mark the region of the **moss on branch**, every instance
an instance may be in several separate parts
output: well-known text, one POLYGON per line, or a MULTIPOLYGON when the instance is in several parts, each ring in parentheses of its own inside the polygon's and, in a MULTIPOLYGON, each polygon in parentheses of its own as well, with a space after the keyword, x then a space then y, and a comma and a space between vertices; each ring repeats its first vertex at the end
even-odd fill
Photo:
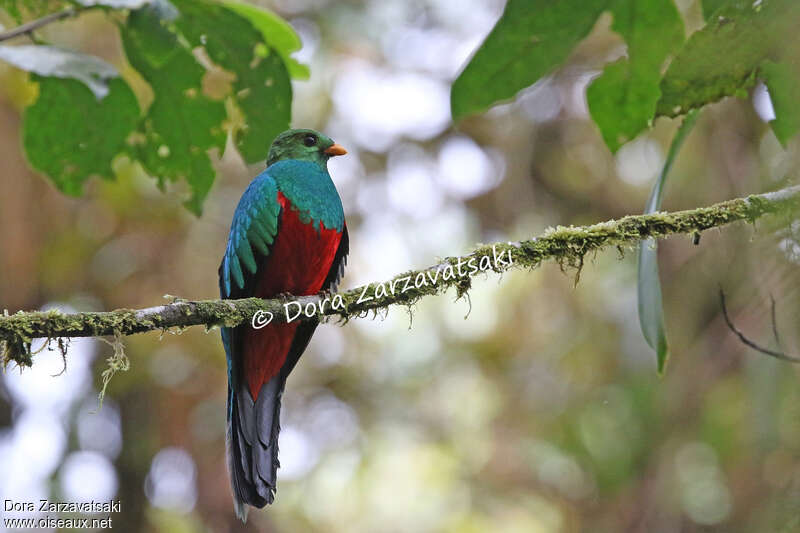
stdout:
POLYGON ((143 309, 121 309, 105 312, 64 313, 60 311, 20 312, 0 317, 0 356, 5 364, 12 361, 24 366, 32 364, 31 343, 34 338, 47 338, 121 336, 150 331, 203 325, 207 328, 218 326, 234 326, 248 322, 263 324, 269 321, 318 320, 329 315, 346 320, 397 304, 410 306, 423 297, 442 293, 454 287, 460 297, 469 290, 472 277, 486 271, 501 273, 510 269, 533 269, 545 260, 554 259, 562 265, 581 269, 585 254, 611 246, 631 246, 646 238, 660 238, 675 234, 697 235, 704 230, 740 221, 753 222, 766 214, 791 211, 800 205, 800 185, 774 192, 726 201, 706 207, 676 212, 629 216, 588 226, 551 228, 538 237, 516 243, 497 243, 479 246, 468 255, 445 258, 435 265, 426 269, 406 272, 386 281, 373 283, 340 293, 266 300, 254 298, 235 300, 176 301, 161 306, 143 309))

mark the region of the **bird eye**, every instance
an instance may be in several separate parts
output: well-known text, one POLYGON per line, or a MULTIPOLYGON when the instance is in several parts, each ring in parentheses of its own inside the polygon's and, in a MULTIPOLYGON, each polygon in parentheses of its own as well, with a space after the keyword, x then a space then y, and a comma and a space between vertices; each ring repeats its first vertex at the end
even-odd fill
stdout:
POLYGON ((316 137, 312 135, 306 135, 303 140, 303 144, 308 147, 312 147, 312 146, 316 145, 317 141, 316 137))

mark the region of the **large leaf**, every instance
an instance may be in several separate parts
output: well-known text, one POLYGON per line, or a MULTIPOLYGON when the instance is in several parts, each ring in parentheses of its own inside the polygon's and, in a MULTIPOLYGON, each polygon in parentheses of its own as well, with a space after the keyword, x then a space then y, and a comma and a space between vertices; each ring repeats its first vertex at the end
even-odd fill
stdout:
POLYGON ((796 0, 735 0, 714 12, 714 16, 704 28, 694 33, 670 65, 661 83, 662 95, 657 107, 657 115, 676 116, 727 96, 741 93, 755 82, 758 67, 765 58, 780 57, 787 43, 795 42, 800 16, 800 3, 796 0))
POLYGON ((33 167, 49 176, 59 189, 67 194, 78 195, 82 192, 82 183, 92 175, 112 177, 111 162, 115 155, 123 150, 125 141, 138 122, 140 112, 135 96, 127 84, 119 78, 113 78, 108 84, 106 97, 99 101, 86 85, 73 79, 63 79, 52 77, 42 77, 34 74, 33 79, 39 83, 39 96, 35 103, 26 110, 23 131, 23 143, 28 158, 33 167))
POLYGON ((98 98, 104 98, 108 93, 108 80, 119 75, 115 67, 97 57, 53 46, 41 45, 24 45, 16 46, 0 45, 0 59, 9 63, 23 70, 47 77, 72 78, 83 82, 94 94, 98 98))
MULTIPOLYGON (((287 64, 301 77, 309 75, 307 69, 290 58, 290 54, 300 48, 301 42, 290 26, 271 13, 243 4, 223 4, 206 0, 174 0, 180 10, 169 0, 71 0, 74 5, 131 11, 120 29, 128 61, 151 86, 153 97, 144 117, 140 117, 137 135, 130 136, 131 124, 139 114, 137 105, 114 110, 112 103, 87 111, 85 116, 122 114, 133 119, 119 121, 121 136, 116 129, 97 143, 97 156, 91 164, 82 160, 75 164, 57 149, 50 158, 40 153, 37 135, 31 135, 31 162, 46 173, 65 191, 78 195, 82 183, 90 173, 107 174, 111 157, 124 150, 140 162, 162 185, 184 179, 192 192, 186 206, 198 215, 216 176, 209 155, 210 149, 224 149, 228 129, 232 128, 236 144, 246 161, 250 163, 264 159, 272 139, 289 126, 291 107, 291 87, 287 64), (210 60, 233 75, 232 88, 227 101, 208 96, 204 89, 210 60)), ((82 81, 101 101, 109 92, 108 80, 118 76, 117 69, 97 58, 48 46, 0 46, 0 58, 41 76, 71 78, 82 81)), ((79 147, 73 157, 80 159, 84 149, 92 153, 96 138, 72 128, 71 141, 79 147)), ((27 15, 38 0, 0 0, 2 6, 11 9, 23 7, 27 15)), ((49 84, 43 84, 42 104, 57 97, 66 98, 65 88, 54 97, 55 89, 49 84)), ((113 102, 120 102, 123 89, 118 88, 113 102)), ((123 84, 127 96, 131 96, 130 89, 123 84)), ((42 135, 56 134, 47 129, 42 135)), ((35 107, 32 117, 42 109, 35 107)), ((76 110, 85 105, 79 100, 76 110)))
MULTIPOLYGON (((648 344, 656 351, 658 372, 663 373, 668 356, 668 347, 665 330, 661 286, 658 269, 657 246, 655 239, 650 238, 642 241, 639 252, 638 263, 638 281, 637 285, 638 299, 638 310, 641 329, 648 344)), ((653 188, 645 210, 645 215, 659 210, 666 180, 683 142, 693 127, 699 114, 691 111, 685 118, 672 142, 663 168, 653 188)))
POLYGON ((453 118, 457 120, 467 115, 483 111, 497 102, 512 98, 518 91, 532 84, 565 61, 575 45, 589 33, 598 17, 608 4, 608 0, 509 0, 501 18, 452 86, 451 97, 451 107, 453 118))
POLYGON ((192 194, 185 206, 198 215, 202 212, 202 204, 213 182, 215 175, 208 153, 211 148, 223 149, 226 138, 222 123, 227 118, 223 102, 212 100, 203 94, 202 81, 206 71, 186 48, 181 46, 176 36, 164 27, 156 14, 148 9, 132 12, 122 30, 124 46, 129 62, 147 81, 153 89, 154 99, 141 125, 144 141, 134 147, 133 152, 149 172, 158 178, 162 185, 164 180, 175 181, 183 178, 191 188, 192 194))
POLYGON ((788 140, 800 131, 800 70, 797 66, 790 63, 776 63, 767 60, 760 65, 760 73, 768 89, 770 97, 775 113, 775 119, 770 124, 778 140, 785 146, 788 140))
POLYGON ((308 66, 300 63, 291 57, 292 53, 302 49, 302 43, 299 37, 290 24, 272 12, 261 7, 230 0, 224 1, 224 5, 250 21, 253 26, 261 32, 263 38, 268 45, 276 50, 283 60, 292 78, 302 80, 308 79, 310 75, 308 66))
POLYGON ((614 0, 610 6, 614 18, 612 29, 623 37, 628 47, 627 59, 622 59, 606 66, 602 75, 593 81, 587 90, 587 100, 592 117, 599 127, 606 143, 612 151, 616 151, 620 146, 648 127, 660 96, 659 84, 661 77, 661 68, 669 54, 673 53, 683 41, 683 23, 672 0, 614 0))
POLYGON ((174 0, 182 16, 176 22, 177 28, 192 46, 203 46, 212 61, 235 75, 233 97, 245 116, 246 126, 235 131, 236 145, 246 162, 251 163, 265 159, 270 145, 276 136, 289 127, 292 91, 289 76, 281 56, 268 47, 259 31, 245 18, 223 6, 202 0, 174 0))

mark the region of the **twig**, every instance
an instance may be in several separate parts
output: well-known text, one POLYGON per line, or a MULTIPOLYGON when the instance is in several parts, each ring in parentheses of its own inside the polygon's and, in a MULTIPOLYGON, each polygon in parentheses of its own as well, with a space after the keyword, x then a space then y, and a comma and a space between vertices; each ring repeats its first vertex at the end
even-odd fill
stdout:
POLYGON ((87 8, 80 9, 71 7, 62 11, 49 14, 43 17, 24 24, 0 34, 0 42, 24 35, 28 35, 40 28, 53 22, 77 15, 80 12, 87 8))
POLYGON ((778 348, 781 348, 781 342, 777 326, 776 309, 776 303, 775 299, 772 294, 770 294, 771 308, 771 320, 772 328, 774 339, 778 348))
MULTIPOLYGON (((724 319, 728 327, 740 340, 744 344, 760 353, 782 360, 795 363, 800 363, 800 358, 776 351, 765 348, 757 344, 745 336, 741 331, 737 329, 730 318, 727 310, 724 292, 720 286, 719 293, 721 307, 724 319)), ((774 304, 773 299, 772 310, 773 332, 777 340, 778 337, 775 323, 774 304)))
POLYGON ((345 321, 394 305, 411 306, 423 297, 442 293, 454 287, 459 297, 468 293, 473 276, 491 271, 499 274, 511 269, 531 270, 550 258, 565 267, 579 268, 585 254, 609 247, 631 246, 646 238, 660 238, 675 234, 690 234, 740 221, 754 221, 764 215, 800 207, 800 186, 793 186, 779 191, 726 201, 711 206, 676 212, 629 216, 588 226, 551 228, 539 236, 522 242, 481 245, 465 256, 445 258, 427 269, 406 272, 386 281, 370 283, 354 289, 332 295, 317 295, 265 300, 254 298, 235 300, 175 301, 169 304, 145 309, 122 309, 106 312, 64 313, 54 310, 43 312, 22 312, 0 317, 0 363, 13 361, 26 366, 31 364, 30 344, 34 338, 93 337, 130 334, 199 325, 232 327, 249 322, 256 325, 271 321, 318 320, 332 315, 345 321))

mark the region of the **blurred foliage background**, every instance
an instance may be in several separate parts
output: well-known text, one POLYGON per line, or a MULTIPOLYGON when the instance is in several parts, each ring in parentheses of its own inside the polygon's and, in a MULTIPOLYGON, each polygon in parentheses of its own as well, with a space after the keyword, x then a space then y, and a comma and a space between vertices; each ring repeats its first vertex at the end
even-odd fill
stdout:
MULTIPOLYGON (((284 399, 277 503, 241 525, 234 517, 224 457, 225 363, 218 332, 192 328, 180 334, 145 334, 124 339, 131 369, 114 377, 101 410, 97 411, 97 387, 111 347, 97 340, 72 341, 65 373, 60 355, 44 349, 31 370, 7 369, 0 384, 0 499, 77 501, 116 498, 123 504, 112 525, 119 531, 450 531, 455 532, 800 531, 800 376, 797 367, 752 352, 731 335, 720 315, 718 288, 723 286, 736 324, 759 342, 774 347, 769 295, 774 296, 781 349, 798 353, 800 225, 766 221, 705 232, 697 246, 687 236, 668 239, 659 248, 671 361, 660 379, 636 316, 636 251, 607 251, 588 260, 579 280, 555 265, 478 280, 468 302, 449 296, 424 299, 410 315, 400 309, 345 325, 322 325, 290 379, 284 399)), ((292 126, 319 128, 351 152, 329 164, 344 204, 351 235, 351 255, 344 288, 433 264, 437 256, 460 254, 477 242, 528 239, 551 225, 586 224, 641 211, 679 121, 665 118, 612 156, 586 111, 585 88, 606 62, 625 53, 606 13, 561 69, 504 105, 454 126, 449 115, 449 85, 503 10, 501 0, 277 0, 260 3, 289 20, 304 42, 296 58, 311 65, 309 81, 295 81, 292 126)), ((262 164, 248 166, 231 150, 213 160, 219 174, 199 219, 182 208, 182 186, 168 184, 166 195, 137 167, 117 159, 114 182, 92 179, 83 198, 66 197, 29 168, 21 151, 21 116, 37 90, 26 74, 0 62, 0 307, 12 311, 56 306, 84 311, 157 305, 165 294, 191 298, 217 297, 217 269, 237 199, 262 164)), ((800 149, 796 138, 783 150, 766 122, 772 117, 769 96, 761 85, 746 97, 708 106, 684 146, 665 194, 664 209, 682 209, 779 187, 797 173, 800 149)), ((43 29, 47 40, 102 57, 127 73, 116 27, 98 12, 43 29)), ((688 33, 703 24, 700 2, 678 1, 688 33)))

